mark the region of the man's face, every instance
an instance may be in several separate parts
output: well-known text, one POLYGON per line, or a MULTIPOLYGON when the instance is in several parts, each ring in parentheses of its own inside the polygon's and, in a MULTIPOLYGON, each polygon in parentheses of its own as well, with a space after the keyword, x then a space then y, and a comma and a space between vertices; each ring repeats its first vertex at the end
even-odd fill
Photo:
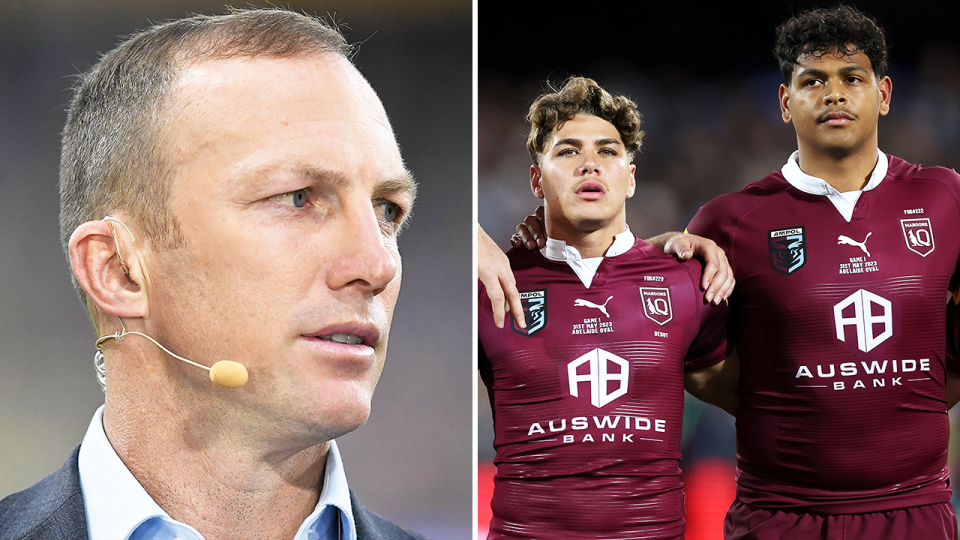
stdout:
POLYGON ((619 133, 615 126, 602 118, 591 115, 577 115, 563 124, 546 140, 540 166, 531 166, 531 187, 535 195, 544 200, 547 233, 552 235, 550 228, 558 225, 562 230, 588 232, 624 223, 624 203, 635 191, 634 167, 630 162, 619 133))
POLYGON ((414 189, 383 108, 370 86, 348 61, 331 53, 290 59, 240 58, 198 62, 186 68, 180 82, 165 140, 172 165, 170 207, 186 240, 183 247, 147 254, 147 287, 150 313, 146 323, 159 341, 206 366, 227 358, 247 365, 251 381, 239 390, 224 390, 199 381, 195 369, 173 362, 174 377, 192 381, 215 402, 227 402, 251 421, 251 431, 269 425, 281 438, 335 437, 359 427, 369 415, 370 401, 383 366, 390 323, 400 287, 401 259, 397 246, 397 228, 413 203, 414 189))
POLYGON ((889 112, 892 83, 887 76, 877 82, 869 58, 861 52, 848 56, 838 56, 830 52, 821 56, 805 55, 794 69, 790 85, 780 85, 780 103, 784 122, 795 124, 800 150, 843 154, 868 145, 876 146, 878 117, 889 112))

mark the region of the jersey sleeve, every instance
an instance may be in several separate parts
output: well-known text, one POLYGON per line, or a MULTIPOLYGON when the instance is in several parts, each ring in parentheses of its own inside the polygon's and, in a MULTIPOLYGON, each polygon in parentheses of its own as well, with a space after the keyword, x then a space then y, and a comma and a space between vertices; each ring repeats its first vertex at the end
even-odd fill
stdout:
POLYGON ((489 387, 492 376, 492 366, 489 359, 486 354, 483 345, 483 337, 487 330, 486 324, 493 324, 492 306, 483 283, 478 280, 478 317, 477 321, 478 331, 477 336, 478 364, 479 374, 485 385, 489 387))
MULTIPOLYGON (((956 268, 948 286, 953 293, 946 305, 946 337, 945 368, 951 373, 960 375, 960 260, 958 260, 956 268)), ((944 168, 942 176, 954 195, 954 199, 958 202, 958 211, 960 211, 960 177, 955 170, 944 168)))
POLYGON ((490 387, 492 383, 492 365, 484 350, 483 344, 478 340, 477 344, 478 354, 478 368, 479 374, 485 386, 490 387))
POLYGON ((945 359, 946 369, 950 372, 956 374, 960 374, 960 290, 957 290, 947 302, 946 327, 946 350, 945 359))
POLYGON ((732 228, 730 212, 723 212, 723 203, 716 199, 702 207, 692 219, 686 228, 686 232, 713 240, 729 254, 730 250, 729 234, 732 228))
POLYGON ((726 301, 719 305, 709 304, 701 305, 699 312, 699 332, 691 344, 684 361, 684 370, 688 372, 695 371, 714 365, 726 359, 728 352, 728 343, 726 327, 728 308, 726 301))
POLYGON ((689 278, 689 286, 694 289, 694 298, 697 298, 697 333, 690 345, 684 360, 684 371, 690 372, 699 370, 716 364, 726 359, 728 350, 728 343, 726 325, 729 308, 726 302, 716 305, 712 303, 704 303, 700 297, 700 291, 699 286, 702 270, 700 263, 694 260, 682 263, 689 278))

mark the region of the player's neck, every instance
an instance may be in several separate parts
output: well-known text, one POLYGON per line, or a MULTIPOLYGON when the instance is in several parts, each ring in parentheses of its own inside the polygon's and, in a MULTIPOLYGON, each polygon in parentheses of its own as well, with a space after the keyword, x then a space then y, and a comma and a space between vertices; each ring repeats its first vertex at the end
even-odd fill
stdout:
POLYGON ((800 143, 799 148, 798 166, 805 174, 822 179, 840 192, 847 192, 861 190, 867 183, 877 163, 878 158, 877 145, 875 140, 872 144, 866 144, 854 150, 848 151, 833 151, 813 148, 800 143))
POLYGON ((236 444, 237 437, 228 435, 215 417, 229 417, 231 413, 209 414, 183 405, 172 409, 162 393, 154 393, 150 399, 110 399, 110 388, 104 415, 104 429, 111 444, 125 465, 156 503, 173 518, 197 529, 207 540, 232 539, 292 538, 308 515, 312 513, 319 499, 329 443, 303 448, 266 449, 236 444))
POLYGON ((591 258, 604 256, 613 243, 616 235, 626 231, 625 219, 615 219, 599 228, 583 230, 571 223, 558 220, 552 220, 548 217, 545 221, 547 237, 563 241, 569 246, 576 248, 582 258, 591 258))

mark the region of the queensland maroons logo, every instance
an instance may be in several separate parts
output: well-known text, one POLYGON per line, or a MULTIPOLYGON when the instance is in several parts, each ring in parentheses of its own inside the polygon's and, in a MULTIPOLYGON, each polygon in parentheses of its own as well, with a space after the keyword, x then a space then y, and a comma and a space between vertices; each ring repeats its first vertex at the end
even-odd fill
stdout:
POLYGON ((673 318, 669 288, 663 288, 639 287, 640 298, 646 317, 659 325, 663 326, 673 318))
POLYGON ((805 230, 803 226, 772 230, 768 231, 768 238, 770 265, 774 271, 784 274, 789 275, 803 267, 807 259, 806 249, 805 230))
POLYGON ((904 219, 900 220, 903 233, 906 244, 909 249, 920 256, 925 257, 934 251, 935 246, 931 222, 929 218, 920 218, 916 219, 904 219))
POLYGON ((544 328, 547 322, 547 313, 546 304, 547 298, 545 289, 540 290, 522 291, 519 293, 526 323, 526 329, 519 328, 515 321, 511 316, 511 327, 514 332, 521 335, 530 336, 538 332, 544 328))

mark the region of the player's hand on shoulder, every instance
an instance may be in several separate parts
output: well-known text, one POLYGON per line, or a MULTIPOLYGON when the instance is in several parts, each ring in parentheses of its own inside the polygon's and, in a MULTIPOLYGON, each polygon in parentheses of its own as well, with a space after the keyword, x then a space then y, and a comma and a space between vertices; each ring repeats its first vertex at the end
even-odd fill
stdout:
POLYGON ((513 247, 518 247, 525 246, 529 251, 546 247, 546 236, 544 222, 544 207, 541 206, 536 209, 535 213, 527 216, 521 223, 517 225, 516 232, 511 238, 511 243, 513 247))
POLYGON ((525 319, 514 276, 508 259, 501 249, 478 224, 477 231, 478 278, 483 284, 491 302, 494 321, 498 328, 503 328, 505 316, 507 309, 511 312, 520 327, 525 329, 525 319))
POLYGON ((683 233, 674 235, 665 241, 663 248, 666 253, 671 254, 682 260, 686 260, 692 257, 697 257, 704 262, 701 285, 705 292, 705 300, 717 304, 726 299, 732 294, 735 284, 733 272, 725 253, 723 249, 712 240, 692 234, 683 233))

